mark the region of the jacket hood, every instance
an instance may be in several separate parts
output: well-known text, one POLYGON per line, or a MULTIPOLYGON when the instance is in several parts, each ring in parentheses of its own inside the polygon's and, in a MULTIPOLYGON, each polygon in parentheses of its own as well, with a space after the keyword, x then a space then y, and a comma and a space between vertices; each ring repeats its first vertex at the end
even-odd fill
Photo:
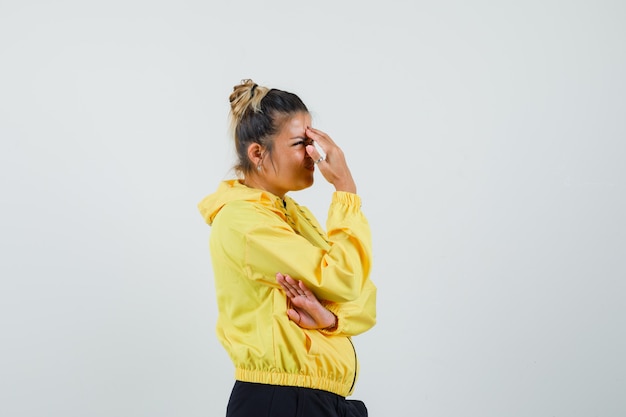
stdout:
POLYGON ((266 191, 248 187, 244 185, 237 179, 223 181, 220 183, 217 190, 200 201, 198 208, 202 216, 208 225, 212 225, 214 218, 225 205, 232 201, 248 201, 261 202, 270 207, 275 207, 278 201, 282 201, 280 198, 266 191))

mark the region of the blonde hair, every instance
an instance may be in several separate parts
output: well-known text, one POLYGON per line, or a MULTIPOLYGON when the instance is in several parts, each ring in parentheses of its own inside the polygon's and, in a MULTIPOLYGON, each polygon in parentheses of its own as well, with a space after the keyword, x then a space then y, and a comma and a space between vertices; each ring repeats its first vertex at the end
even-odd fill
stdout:
POLYGON ((230 129, 234 139, 238 162, 234 167, 236 171, 245 175, 254 169, 247 153, 248 146, 253 143, 257 143, 263 146, 270 158, 272 157, 273 143, 274 136, 288 117, 300 112, 308 113, 308 109, 297 95, 281 90, 268 88, 257 84, 252 79, 245 79, 235 86, 229 98, 231 108, 230 115, 230 129))
POLYGON ((229 98, 231 108, 230 117, 230 127, 233 134, 237 126, 246 113, 250 111, 255 112, 261 112, 261 101, 270 90, 266 87, 260 86, 250 79, 243 79, 240 84, 235 86, 229 98))

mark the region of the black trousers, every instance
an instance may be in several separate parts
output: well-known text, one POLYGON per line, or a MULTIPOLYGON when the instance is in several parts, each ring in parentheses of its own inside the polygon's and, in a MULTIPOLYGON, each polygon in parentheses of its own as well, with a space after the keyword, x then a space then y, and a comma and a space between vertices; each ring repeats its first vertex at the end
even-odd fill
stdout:
POLYGON ((226 417, 367 417, 367 410, 363 402, 356 400, 348 400, 341 396, 325 391, 307 388, 261 384, 236 381, 229 400, 226 417))

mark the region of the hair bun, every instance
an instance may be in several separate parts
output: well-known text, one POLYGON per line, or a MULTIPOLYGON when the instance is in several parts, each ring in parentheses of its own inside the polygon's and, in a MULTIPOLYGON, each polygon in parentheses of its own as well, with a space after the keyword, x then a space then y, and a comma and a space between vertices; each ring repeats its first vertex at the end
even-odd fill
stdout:
POLYGON ((249 111, 257 112, 261 111, 261 101, 270 89, 260 86, 250 79, 243 79, 240 84, 234 86, 233 91, 229 98, 232 116, 235 121, 240 120, 249 111))

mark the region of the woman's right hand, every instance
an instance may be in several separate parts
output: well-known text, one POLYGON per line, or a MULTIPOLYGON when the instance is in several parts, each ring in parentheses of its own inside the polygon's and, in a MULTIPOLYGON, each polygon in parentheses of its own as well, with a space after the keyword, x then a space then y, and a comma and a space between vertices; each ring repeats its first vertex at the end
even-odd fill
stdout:
POLYGON ((306 286, 301 280, 295 280, 288 275, 277 272, 276 277, 277 281, 281 286, 285 292, 287 298, 290 302, 291 306, 287 311, 288 317, 300 327, 306 329, 330 329, 337 326, 337 317, 330 311, 323 306, 317 298, 306 286))
POLYGON ((314 128, 308 127, 306 131, 307 137, 318 143, 325 154, 325 158, 321 159, 321 155, 313 144, 306 147, 307 154, 315 161, 317 166, 324 177, 328 182, 335 186, 336 191, 344 191, 356 194, 356 185, 353 179, 345 158, 343 151, 337 145, 327 134, 314 128))

